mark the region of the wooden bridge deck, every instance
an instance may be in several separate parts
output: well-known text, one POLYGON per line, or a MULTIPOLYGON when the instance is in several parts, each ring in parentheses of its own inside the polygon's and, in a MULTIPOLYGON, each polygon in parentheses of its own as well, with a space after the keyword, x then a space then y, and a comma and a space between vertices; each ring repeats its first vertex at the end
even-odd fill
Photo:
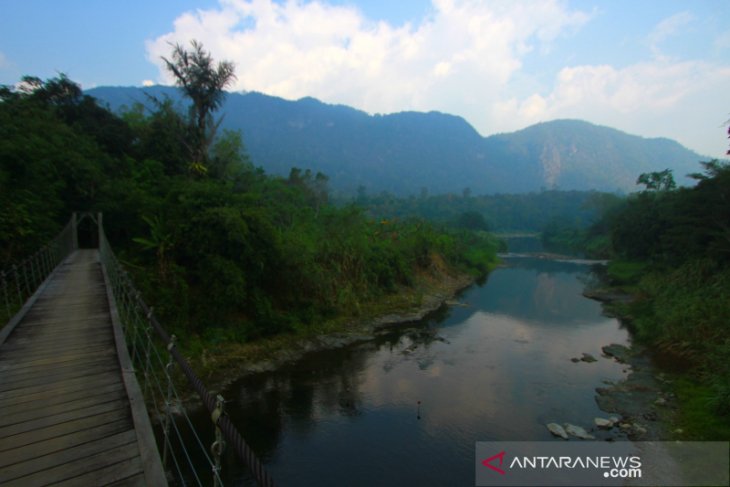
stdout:
POLYGON ((112 314, 97 250, 78 250, 60 266, 34 297, 35 302, 12 330, 4 341, 0 338, 0 486, 79 485, 167 485, 137 383, 131 372, 122 337, 112 314))

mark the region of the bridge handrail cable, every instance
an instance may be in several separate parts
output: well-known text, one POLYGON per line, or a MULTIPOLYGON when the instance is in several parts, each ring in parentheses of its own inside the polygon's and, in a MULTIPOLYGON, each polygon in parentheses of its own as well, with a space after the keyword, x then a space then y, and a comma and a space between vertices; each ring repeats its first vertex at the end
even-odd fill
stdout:
POLYGON ((162 424, 163 464, 167 466, 169 457, 181 485, 188 485, 184 469, 190 469, 187 478, 199 485, 203 485, 187 446, 186 433, 193 439, 192 443, 200 450, 195 457, 203 457, 212 470, 214 487, 223 485, 220 475, 222 453, 226 442, 232 446, 238 458, 243 461, 256 481, 263 487, 274 487, 273 480, 224 411, 224 399, 219 395, 214 397, 207 389, 175 345, 176 336, 168 334, 155 317, 152 308, 146 304, 127 273, 116 257, 104 233, 101 215, 75 214, 57 236, 32 255, 0 272, 0 303, 9 325, 19 318, 18 310, 27 305, 38 289, 70 254, 78 248, 78 224, 87 217, 97 223, 98 229, 100 259, 108 277, 111 290, 125 336, 126 344, 139 382, 143 382, 143 392, 149 408, 162 424), (178 365, 188 383, 197 394, 211 416, 216 429, 216 438, 209 454, 183 405, 183 401, 173 379, 173 364, 178 365), (176 415, 182 418, 180 422, 175 420, 176 415), (184 426, 188 432, 181 431, 184 426))
POLYGON ((76 222, 73 216, 66 226, 61 230, 57 236, 34 253, 16 264, 12 264, 0 272, 0 285, 2 289, 2 297, 0 303, 3 307, 5 320, 10 320, 16 313, 56 268, 78 245, 76 234, 76 222))
POLYGON ((175 469, 185 485, 182 463, 188 463, 192 477, 198 485, 203 485, 192 464, 191 454, 187 449, 184 435, 174 417, 175 413, 182 416, 191 436, 213 471, 214 485, 222 485, 220 474, 220 459, 225 443, 232 446, 238 458, 244 462, 260 486, 273 487, 274 483, 269 474, 224 411, 224 399, 220 396, 214 396, 209 392, 176 346, 176 337, 165 330, 154 315, 153 309, 146 304, 127 273, 116 257, 100 224, 99 229, 99 246, 101 261, 107 272, 132 360, 138 375, 142 372, 144 382, 143 389, 145 395, 152 394, 148 399, 158 418, 162 418, 164 440, 163 451, 163 464, 170 455, 175 469), (210 414, 216 429, 216 441, 212 444, 210 456, 183 406, 183 402, 172 377, 173 363, 177 365, 210 414), (173 440, 182 451, 176 455, 173 440))

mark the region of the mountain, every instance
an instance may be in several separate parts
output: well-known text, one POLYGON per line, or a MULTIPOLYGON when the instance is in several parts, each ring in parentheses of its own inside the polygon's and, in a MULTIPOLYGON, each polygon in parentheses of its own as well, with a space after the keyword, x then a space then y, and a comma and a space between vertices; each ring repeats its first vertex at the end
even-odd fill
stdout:
MULTIPOLYGON (((425 189, 432 193, 459 193, 468 186, 473 194, 490 193, 518 193, 546 189, 624 191, 635 191, 638 174, 671 168, 678 183, 682 183, 686 174, 697 171, 702 156, 669 139, 648 139, 579 120, 559 120, 537 124, 520 131, 483 137, 462 118, 438 112, 405 112, 386 115, 371 115, 347 106, 326 104, 312 98, 290 101, 257 93, 229 93, 224 104, 222 128, 241 130, 246 147, 254 163, 272 173, 287 176, 292 166, 328 174, 333 189, 353 194, 360 185, 372 193, 387 191, 402 195, 418 193, 425 189)), ((184 109, 184 100, 177 88, 156 86, 148 88, 101 87, 86 92, 116 111, 138 102, 150 106, 149 94, 158 98, 170 97, 184 109)))

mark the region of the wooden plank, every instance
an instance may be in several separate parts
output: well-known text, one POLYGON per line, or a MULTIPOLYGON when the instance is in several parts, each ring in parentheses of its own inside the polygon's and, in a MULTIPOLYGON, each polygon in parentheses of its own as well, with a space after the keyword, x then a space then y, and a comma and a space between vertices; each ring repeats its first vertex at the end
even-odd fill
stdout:
MULTIPOLYGON (((53 364, 71 358, 75 358, 81 355, 80 350, 70 350, 67 352, 55 353, 51 352, 47 354, 38 354, 28 358, 26 363, 30 365, 53 364)), ((23 357, 23 353, 17 353, 3 358, 3 363, 8 362, 6 363, 16 364, 21 363, 23 357)), ((87 350, 89 353, 93 353, 110 350, 114 353, 114 346, 100 345, 87 350)))
POLYGON ((125 410, 129 407, 126 401, 112 400, 107 402, 99 404, 89 407, 67 412, 63 411, 61 407, 49 413, 49 415, 39 419, 24 422, 2 427, 0 427, 0 438, 6 438, 19 435, 52 426, 62 424, 116 410, 125 410))
POLYGON ((56 310, 57 309, 69 309, 86 306, 102 306, 105 304, 98 298, 103 297, 105 290, 101 282, 92 289, 86 290, 75 289, 73 294, 65 295, 67 296, 59 295, 46 294, 37 301, 33 309, 41 311, 48 309, 56 310))
POLYGON ((133 427, 131 420, 130 414, 127 408, 120 408, 105 413, 86 417, 77 420, 55 425, 6 438, 0 438, 0 452, 39 442, 60 436, 74 433, 88 429, 93 429, 105 424, 121 420, 125 420, 129 425, 131 430, 133 427))
POLYGON ((67 334, 59 336, 57 340, 44 340, 37 342, 17 343, 7 343, 8 352, 6 357, 11 358, 15 356, 13 352, 30 357, 43 357, 81 348, 90 347, 97 347, 105 343, 112 341, 112 337, 107 334, 96 334, 88 335, 81 333, 71 335, 67 334))
MULTIPOLYGON (((138 457, 123 461, 117 464, 111 465, 99 470, 95 471, 55 484, 59 487, 86 487, 90 485, 112 485, 123 480, 128 479, 131 473, 135 478, 142 470, 142 464, 138 457)), ((137 483, 128 485, 144 486, 149 484, 142 483, 142 484, 137 483)))
POLYGON ((88 398, 102 395, 115 393, 117 391, 124 390, 122 382, 108 383, 105 381, 97 385, 91 384, 75 391, 66 391, 62 394, 51 392, 41 397, 36 397, 39 395, 24 396, 16 398, 14 402, 6 402, 0 406, 0 410, 9 414, 13 408, 22 408, 26 411, 33 411, 51 406, 62 405, 88 398))
POLYGON ((56 338, 60 338, 65 335, 84 334, 110 334, 109 331, 110 324, 108 318, 100 318, 93 321, 87 321, 83 323, 70 323, 67 325, 48 325, 32 329, 24 326, 19 328, 8 343, 17 343, 26 340, 40 341, 45 339, 56 338))
POLYGON ((144 487, 148 485, 143 474, 139 474, 129 478, 108 484, 107 487, 144 487))
POLYGON ((51 483, 62 485, 166 485, 147 412, 128 355, 121 326, 115 326, 116 308, 108 286, 108 278, 99 262, 98 250, 76 252, 54 271, 54 276, 45 283, 43 291, 36 293, 33 307, 25 306, 24 315, 10 331, 4 330, 0 351, 0 485, 45 485, 51 483))
POLYGON ((70 388, 76 388, 79 384, 83 385, 102 380, 109 382, 115 382, 118 377, 118 373, 106 372, 100 372, 86 377, 76 378, 67 380, 59 381, 53 384, 42 386, 34 386, 21 389, 17 389, 10 391, 0 392, 0 402, 14 398, 26 396, 32 394, 48 391, 53 391, 58 394, 62 394, 70 388))
POLYGON ((30 360, 41 358, 47 358, 51 356, 62 354, 67 354, 73 351, 84 350, 88 348, 96 348, 111 342, 111 336, 93 336, 87 337, 80 335, 78 336, 66 336, 60 339, 58 343, 51 342, 34 344, 8 344, 9 351, 6 356, 9 360, 24 355, 30 360))
POLYGON ((75 460, 53 468, 35 472, 29 475, 11 480, 3 484, 6 487, 21 487, 52 484, 59 485, 101 485, 128 477, 129 475, 141 472, 141 463, 136 443, 133 442, 80 459, 75 460))
MULTIPOLYGON (((0 360, 0 373, 10 372, 16 370, 21 370, 31 368, 52 367, 61 366, 64 364, 71 363, 78 359, 76 356, 65 356, 61 355, 53 359, 41 359, 42 363, 24 362, 20 359, 10 360, 0 360)), ((86 358, 91 359, 113 356, 114 351, 107 347, 99 347, 98 349, 89 351, 86 355, 86 358)))
MULTIPOLYGON (((76 358, 67 357, 57 361, 50 365, 46 364, 34 365, 25 364, 21 361, 5 362, 0 361, 0 377, 11 377, 14 373, 18 372, 38 370, 57 369, 71 366, 77 363, 76 358)), ((109 350, 102 350, 87 354, 85 362, 93 362, 99 360, 108 360, 114 356, 109 350)))
POLYGON ((0 469, 10 465, 28 461, 32 459, 44 456, 109 436, 126 431, 133 431, 128 420, 119 420, 91 428, 56 437, 9 450, 0 455, 0 469))
POLYGON ((37 472, 87 458, 99 453, 136 442, 136 434, 134 430, 128 430, 111 435, 102 437, 98 439, 46 455, 40 455, 29 460, 11 465, 0 469, 0 485, 19 478, 29 476, 37 472))
POLYGON ((98 318, 94 320, 87 320, 82 324, 69 322, 68 324, 60 324, 56 323, 51 325, 20 327, 14 334, 12 341, 28 338, 41 340, 45 337, 54 337, 60 334, 65 334, 72 333, 77 330, 82 333, 86 332, 91 333, 99 333, 107 330, 109 326, 109 322, 103 318, 98 318))
POLYGON ((108 356, 100 356, 98 357, 85 357, 81 360, 64 362, 51 366, 42 366, 20 367, 12 369, 7 369, 2 371, 2 376, 3 380, 13 380, 29 376, 38 373, 51 373, 57 375, 72 371, 79 368, 88 368, 108 361, 112 358, 108 356))
POLYGON ((19 379, 0 382, 0 392, 10 391, 18 389, 23 389, 36 386, 51 384, 59 380, 79 378, 97 374, 101 372, 113 372, 118 371, 118 365, 109 361, 104 361, 93 367, 85 368, 79 368, 68 371, 65 376, 59 376, 51 374, 35 373, 19 379))
MULTIPOLYGON (((32 329, 36 327, 55 326, 59 324, 73 324, 77 323, 82 324, 88 321, 91 321, 99 319, 104 319, 108 318, 108 314, 105 312, 100 312, 88 315, 84 317, 77 319, 66 317, 48 317, 45 319, 23 321, 23 329, 29 328, 32 329)), ((20 332, 20 330, 16 330, 16 332, 20 332)))
POLYGON ((0 419, 0 427, 41 419, 56 411, 62 410, 66 412, 70 412, 105 403, 111 401, 124 400, 126 397, 126 392, 123 388, 119 388, 100 395, 98 394, 63 403, 49 404, 42 408, 36 409, 27 409, 26 405, 22 404, 14 408, 10 407, 3 411, 3 415, 0 419))

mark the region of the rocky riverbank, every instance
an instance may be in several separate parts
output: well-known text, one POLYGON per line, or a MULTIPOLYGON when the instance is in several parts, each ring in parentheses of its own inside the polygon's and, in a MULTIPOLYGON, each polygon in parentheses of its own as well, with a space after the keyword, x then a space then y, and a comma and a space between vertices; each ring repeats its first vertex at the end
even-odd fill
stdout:
POLYGON ((597 359, 589 354, 584 353, 582 358, 572 358, 573 362, 594 362, 598 360, 614 360, 626 366, 627 378, 618 382, 605 381, 605 386, 596 389, 596 401, 600 409, 607 414, 603 417, 596 417, 591 425, 581 425, 550 423, 545 426, 555 436, 565 439, 599 440, 612 441, 618 440, 651 441, 666 440, 672 436, 671 426, 677 407, 675 395, 669 390, 670 380, 662 373, 657 373, 645 349, 636 345, 629 347, 617 344, 602 346, 602 357, 597 359))
MULTIPOLYGON (((605 357, 626 365, 627 377, 623 380, 615 383, 607 382, 605 386, 597 388, 596 401, 599 407, 612 418, 618 418, 610 425, 597 422, 596 427, 604 431, 603 439, 627 439, 639 441, 654 441, 670 439, 674 433, 672 425, 675 421, 677 409, 676 395, 671 390, 671 380, 653 364, 648 349, 633 343, 630 348, 622 345, 611 344, 601 348, 605 357)), ((631 319, 627 316, 617 316, 616 307, 611 305, 629 303, 633 300, 632 296, 616 289, 607 288, 588 290, 583 293, 586 297, 602 302, 605 306, 606 313, 626 322, 631 319)))
MULTIPOLYGON (((388 327, 405 325, 420 321, 443 306, 461 304, 454 300, 459 292, 472 285, 475 281, 473 276, 463 274, 455 275, 444 272, 440 272, 436 275, 423 278, 412 292, 404 297, 387 312, 373 316, 365 316, 332 325, 326 332, 317 334, 296 334, 276 336, 250 343, 238 344, 223 344, 211 349, 204 349, 198 357, 191 357, 195 369, 199 371, 209 390, 219 392, 235 381, 249 374, 275 370, 285 364, 296 361, 307 353, 344 347, 356 343, 371 340, 388 327)), ((196 402, 196 398, 188 397, 185 402, 193 406, 196 402)))
POLYGON ((676 398, 668 387, 671 383, 663 373, 657 371, 645 349, 636 345, 629 348, 619 345, 614 344, 603 347, 603 355, 626 365, 630 371, 626 379, 616 383, 609 383, 604 387, 597 388, 596 402, 601 409, 612 415, 617 416, 620 420, 615 426, 615 437, 626 437, 632 440, 649 441, 668 440, 672 433, 671 426, 677 407, 676 398))

